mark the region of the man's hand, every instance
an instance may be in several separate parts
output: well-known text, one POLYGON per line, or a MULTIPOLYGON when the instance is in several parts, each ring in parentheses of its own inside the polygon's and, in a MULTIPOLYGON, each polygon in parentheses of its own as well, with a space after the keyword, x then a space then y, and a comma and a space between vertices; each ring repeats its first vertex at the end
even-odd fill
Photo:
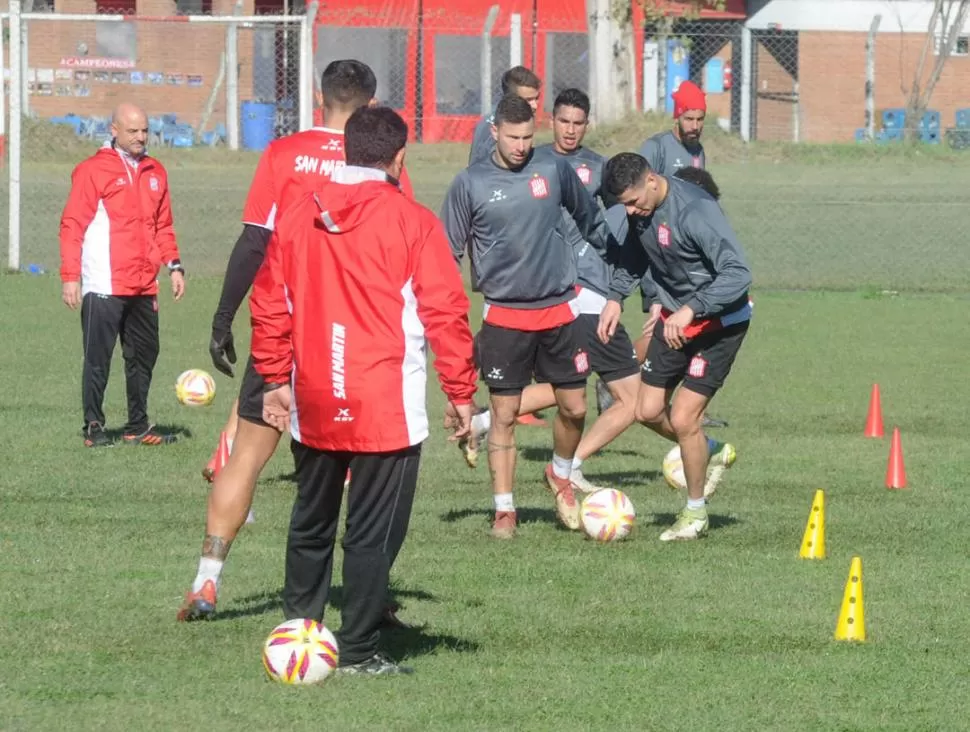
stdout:
POLYGON ((176 301, 180 300, 184 294, 185 290, 185 282, 183 273, 178 271, 174 271, 170 273, 172 293, 176 301))
POLYGON ((622 313, 620 303, 609 300, 600 315, 597 331, 597 335, 601 342, 606 345, 615 333, 622 313))
POLYGON ((215 334, 211 335, 209 350, 213 364, 217 370, 232 378, 234 374, 233 366, 237 360, 232 332, 228 331, 224 336, 217 338, 215 334))
POLYGON ((289 431, 290 423, 291 388, 288 383, 263 394, 263 420, 268 424, 281 432, 289 431))
POLYGON ((689 340, 684 335, 684 328, 688 326, 694 319, 694 312, 689 306, 684 306, 665 320, 664 327, 664 338, 668 346, 677 350, 681 349, 689 340))
POLYGON ((469 403, 457 405, 449 402, 446 411, 446 425, 449 420, 449 413, 452 415, 450 428, 454 430, 453 434, 449 437, 449 441, 459 441, 468 437, 471 433, 471 422, 475 404, 469 403))
POLYGON ((62 285, 62 300, 66 306, 72 310, 77 310, 82 301, 81 294, 81 289, 80 282, 64 282, 62 285))
POLYGON ((645 322, 643 327, 642 334, 645 337, 650 338, 660 317, 662 309, 662 304, 656 303, 651 305, 648 312, 648 317, 645 322))

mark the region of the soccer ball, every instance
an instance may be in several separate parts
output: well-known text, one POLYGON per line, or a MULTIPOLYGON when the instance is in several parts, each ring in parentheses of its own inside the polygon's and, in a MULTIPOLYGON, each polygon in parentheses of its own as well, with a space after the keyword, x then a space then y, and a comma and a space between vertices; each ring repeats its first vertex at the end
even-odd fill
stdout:
POLYGON ((665 456, 662 463, 662 473, 668 485, 674 490, 687 489, 680 446, 674 445, 665 456))
POLYGON ((320 683, 329 677, 337 667, 339 656, 337 642, 333 634, 323 624, 310 619, 291 619, 273 629, 263 646, 262 657, 264 668, 271 679, 285 684, 300 685, 320 683))
POLYGON ((178 378, 175 385, 177 399, 182 404, 188 406, 207 406, 214 400, 216 392, 216 385, 211 375, 202 369, 189 369, 181 374, 178 378))
POLYGON ((586 497, 581 505, 581 518, 583 529, 587 536, 599 542, 607 543, 623 539, 629 535, 633 527, 636 514, 633 504, 623 492, 615 489, 601 489, 586 497))

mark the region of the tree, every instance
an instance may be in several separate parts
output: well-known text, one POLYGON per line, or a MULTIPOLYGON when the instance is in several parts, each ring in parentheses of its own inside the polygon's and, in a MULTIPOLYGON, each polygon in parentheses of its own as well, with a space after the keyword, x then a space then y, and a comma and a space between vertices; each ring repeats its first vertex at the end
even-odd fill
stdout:
POLYGON ((936 86, 949 59, 952 55, 970 12, 970 0, 935 0, 927 32, 915 71, 912 85, 909 91, 906 112, 907 137, 916 141, 920 132, 920 123, 929 104, 936 86), (928 58, 932 52, 934 61, 927 77, 926 72, 928 58))

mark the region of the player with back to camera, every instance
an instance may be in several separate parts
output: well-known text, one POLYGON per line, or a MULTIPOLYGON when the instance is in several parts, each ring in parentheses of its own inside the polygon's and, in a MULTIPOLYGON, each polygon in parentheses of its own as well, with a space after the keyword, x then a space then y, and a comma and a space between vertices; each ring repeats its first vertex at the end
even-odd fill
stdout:
POLYGON ((575 223, 580 236, 595 249, 605 252, 611 239, 604 216, 569 163, 560 158, 534 154, 535 116, 530 104, 511 93, 498 102, 493 129, 496 147, 492 155, 460 172, 447 192, 441 214, 455 258, 459 261, 469 251, 473 288, 485 296, 483 323, 476 337, 477 362, 488 389, 492 421, 487 443, 495 509, 492 535, 507 540, 516 534, 517 518, 513 497, 516 451, 514 429, 523 391, 533 380, 552 385, 559 411, 554 422, 552 463, 546 466, 545 481, 555 497, 558 519, 571 530, 580 529, 579 508, 571 478, 573 457, 582 435, 586 409, 585 390, 590 361, 576 318, 576 253, 560 233, 564 207, 575 223))
POLYGON ((648 270, 660 303, 654 310, 657 318, 642 370, 636 413, 639 421, 680 446, 688 492, 687 504, 673 525, 661 534, 661 541, 694 540, 708 530, 705 488, 707 469, 712 461, 733 462, 733 450, 723 449, 712 456, 712 446, 702 431, 703 412, 712 396, 723 386, 747 332, 751 313, 748 291, 752 277, 741 246, 718 203, 697 184, 660 175, 650 169, 646 160, 638 154, 620 153, 606 164, 605 187, 625 208, 630 218, 630 230, 611 280, 610 300, 600 317, 599 336, 605 343, 613 336, 621 314, 621 304, 648 270))
MULTIPOLYGON (((263 262, 274 225, 292 202, 328 183, 334 173, 344 166, 344 126, 354 111, 373 102, 378 83, 372 69, 358 60, 340 60, 330 63, 320 76, 324 125, 273 141, 260 158, 243 211, 244 227, 230 257, 217 310, 213 318, 210 351, 215 367, 232 377, 236 357, 230 325, 263 262)), ((247 517, 259 475, 277 448, 280 432, 262 420, 263 381, 249 359, 235 406, 238 418, 229 460, 215 479, 208 499, 205 535, 196 577, 176 618, 181 621, 206 619, 214 615, 223 568, 232 544, 247 517)), ((402 172, 402 188, 407 196, 414 197, 408 181, 402 172)), ((396 623, 396 607, 388 605, 388 622, 396 623)))

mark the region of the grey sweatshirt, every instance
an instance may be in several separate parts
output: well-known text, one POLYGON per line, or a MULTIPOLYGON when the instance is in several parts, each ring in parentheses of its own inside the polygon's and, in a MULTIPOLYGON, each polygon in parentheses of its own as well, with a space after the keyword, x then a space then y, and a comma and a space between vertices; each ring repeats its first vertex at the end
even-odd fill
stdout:
POLYGON ((492 136, 491 129, 494 119, 494 114, 482 118, 476 125, 474 132, 469 155, 469 165, 487 159, 495 149, 495 142, 492 136))
POLYGON ((646 159, 652 170, 665 176, 672 176, 679 169, 685 167, 694 167, 704 169, 706 162, 705 155, 702 145, 693 146, 689 149, 674 135, 673 131, 667 131, 653 136, 644 142, 639 152, 646 159))
POLYGON ((459 173, 446 195, 441 214, 454 256, 459 263, 467 249, 471 259, 473 288, 484 295, 486 302, 514 308, 535 309, 548 307, 574 298, 577 273, 575 252, 564 236, 562 208, 569 213, 581 237, 598 251, 606 252, 610 236, 604 216, 571 167, 558 157, 537 156, 534 151, 523 167, 513 170, 502 168, 490 156, 459 173))
POLYGON ((748 304, 747 293, 752 281, 750 269, 739 241, 717 202, 696 184, 668 177, 668 195, 649 218, 631 216, 628 240, 620 250, 621 261, 614 270, 609 299, 620 302, 628 296, 647 271, 656 287, 658 300, 668 310, 675 311, 684 305, 690 306, 697 318, 716 317, 742 309, 748 304))

